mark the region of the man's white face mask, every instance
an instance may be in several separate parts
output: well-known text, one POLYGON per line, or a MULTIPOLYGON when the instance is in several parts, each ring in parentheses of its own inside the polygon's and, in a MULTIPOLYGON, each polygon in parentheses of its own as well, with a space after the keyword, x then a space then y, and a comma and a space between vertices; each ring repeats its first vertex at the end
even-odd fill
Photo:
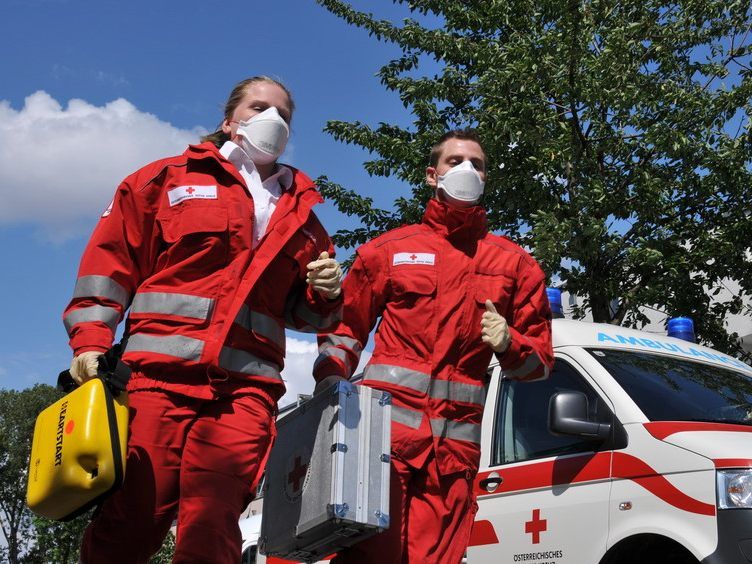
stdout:
POLYGON ((272 106, 247 120, 238 122, 237 135, 241 137, 241 146, 255 164, 268 164, 273 162, 284 152, 289 136, 289 126, 279 114, 276 108, 272 106))
POLYGON ((476 170, 470 161, 466 160, 450 169, 443 175, 438 176, 437 181, 437 187, 443 190, 449 198, 467 204, 477 204, 483 194, 485 184, 476 170))

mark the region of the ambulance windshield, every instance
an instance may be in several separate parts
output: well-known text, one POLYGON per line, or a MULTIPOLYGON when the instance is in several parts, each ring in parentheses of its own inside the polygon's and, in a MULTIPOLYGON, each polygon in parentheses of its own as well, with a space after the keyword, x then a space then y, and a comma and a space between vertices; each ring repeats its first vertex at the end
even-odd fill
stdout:
POLYGON ((747 375, 742 372, 677 358, 672 356, 657 355, 645 352, 607 349, 589 349, 590 353, 600 362, 638 405, 651 421, 708 421, 752 425, 752 368, 747 375))

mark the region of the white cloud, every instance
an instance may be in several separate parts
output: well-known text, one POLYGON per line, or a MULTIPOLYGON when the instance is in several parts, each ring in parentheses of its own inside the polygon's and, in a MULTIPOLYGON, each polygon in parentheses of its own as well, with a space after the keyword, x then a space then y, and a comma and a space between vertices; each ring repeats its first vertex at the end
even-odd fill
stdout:
POLYGON ((65 108, 43 90, 26 97, 22 110, 14 110, 7 100, 0 101, 0 224, 29 223, 36 224, 45 237, 57 240, 86 233, 109 203, 120 181, 141 166, 159 158, 181 153, 189 143, 195 143, 204 130, 200 128, 189 130, 179 129, 149 113, 143 112, 122 97, 101 107, 73 98, 65 108))
MULTIPOLYGON (((312 367, 318 355, 318 348, 316 342, 299 339, 288 334, 287 339, 285 366, 282 375, 285 381, 287 388, 285 395, 280 399, 279 406, 283 407, 296 401, 298 394, 312 394, 314 386, 314 380, 312 376, 312 367)), ((361 356, 360 363, 356 373, 360 372, 371 357, 370 351, 364 351, 361 356)))

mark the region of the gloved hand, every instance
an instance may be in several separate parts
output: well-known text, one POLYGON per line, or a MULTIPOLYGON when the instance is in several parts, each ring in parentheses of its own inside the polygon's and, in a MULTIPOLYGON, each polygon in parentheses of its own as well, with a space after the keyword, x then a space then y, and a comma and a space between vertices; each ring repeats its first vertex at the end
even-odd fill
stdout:
POLYGON ((97 351, 86 351, 74 357, 71 364, 70 371, 71 377, 79 386, 97 375, 98 364, 98 360, 102 353, 97 351))
POLYGON ((310 262, 307 266, 308 271, 307 276, 307 281, 309 285, 327 299, 334 300, 341 294, 341 269, 339 263, 334 259, 329 257, 328 252, 322 252, 317 260, 310 262))
POLYGON ((325 391, 340 381, 348 381, 347 379, 341 376, 337 375, 331 375, 324 378, 317 383, 314 389, 314 395, 316 395, 323 391, 325 391))
POLYGON ((511 335, 509 331, 508 325, 504 317, 498 313, 494 305, 490 300, 486 300, 485 304, 486 310, 483 314, 481 322, 481 331, 482 341, 490 346, 493 351, 500 354, 506 351, 510 344, 511 340, 511 335))

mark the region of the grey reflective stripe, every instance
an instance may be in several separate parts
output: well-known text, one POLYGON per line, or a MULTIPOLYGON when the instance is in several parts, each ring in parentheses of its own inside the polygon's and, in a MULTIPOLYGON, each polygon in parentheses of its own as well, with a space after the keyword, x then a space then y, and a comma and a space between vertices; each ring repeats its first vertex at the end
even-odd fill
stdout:
POLYGON ((180 335, 158 336, 137 333, 129 336, 125 351, 126 353, 137 352, 149 352, 167 355, 192 361, 197 361, 200 359, 204 345, 203 341, 180 335))
POLYGON ((392 421, 400 423, 415 429, 419 428, 423 418, 423 413, 419 411, 392 405, 391 412, 392 421))
POLYGON ((343 346, 357 354, 363 350, 361 343, 357 339, 333 334, 327 334, 324 338, 324 342, 332 345, 333 346, 343 346))
MULTIPOLYGON (((510 378, 523 378, 536 370, 543 364, 536 353, 532 352, 520 367, 510 370, 504 369, 504 375, 510 378)), ((545 367, 543 378, 547 377, 549 372, 548 367, 545 367)))
POLYGON ((467 441, 480 444, 481 436, 481 425, 477 424, 448 420, 439 418, 430 420, 433 435, 439 437, 457 440, 467 441))
POLYGON ((82 276, 77 279, 73 295, 74 298, 87 297, 103 297, 113 301, 122 305, 124 309, 127 308, 130 301, 130 293, 121 285, 111 278, 99 275, 82 276))
POLYGON ((131 305, 130 313, 152 313, 178 316, 203 320, 207 319, 214 301, 209 298, 185 294, 158 292, 144 292, 136 294, 131 305))
POLYGON ((485 405, 486 387, 482 385, 476 385, 465 383, 445 381, 446 380, 432 380, 429 392, 429 396, 435 399, 440 399, 480 405, 485 405))
POLYGON ((324 342, 319 348, 320 353, 315 362, 314 363, 313 370, 315 371, 318 365, 329 357, 335 357, 341 360, 349 374, 353 371, 346 351, 332 346, 324 342))
POLYGON ((64 324, 68 333, 70 333, 74 325, 84 322, 103 322, 114 331, 120 319, 120 313, 116 309, 104 306, 94 305, 95 306, 86 307, 70 311, 64 318, 64 324))
MULTIPOLYGON (((304 302, 300 302, 291 313, 295 316, 305 321, 307 325, 298 329, 303 331, 314 332, 330 327, 341 320, 342 307, 341 307, 325 317, 312 311, 304 302)), ((287 321, 294 321, 292 318, 287 321)), ((293 327, 297 324, 293 323, 293 327)))
POLYGON ((422 393, 427 393, 431 379, 430 375, 428 374, 397 366, 384 364, 369 364, 366 368, 364 374, 364 381, 373 380, 390 383, 395 385, 412 389, 422 393))
POLYGON ((253 311, 244 303, 235 319, 235 323, 243 327, 247 330, 256 332, 270 340, 284 350, 286 342, 284 328, 281 322, 270 316, 256 311, 253 311))
POLYGON ((219 361, 220 367, 236 372, 253 375, 267 376, 282 381, 280 367, 276 364, 272 362, 258 357, 246 351, 241 350, 228 347, 223 347, 220 354, 219 361))

